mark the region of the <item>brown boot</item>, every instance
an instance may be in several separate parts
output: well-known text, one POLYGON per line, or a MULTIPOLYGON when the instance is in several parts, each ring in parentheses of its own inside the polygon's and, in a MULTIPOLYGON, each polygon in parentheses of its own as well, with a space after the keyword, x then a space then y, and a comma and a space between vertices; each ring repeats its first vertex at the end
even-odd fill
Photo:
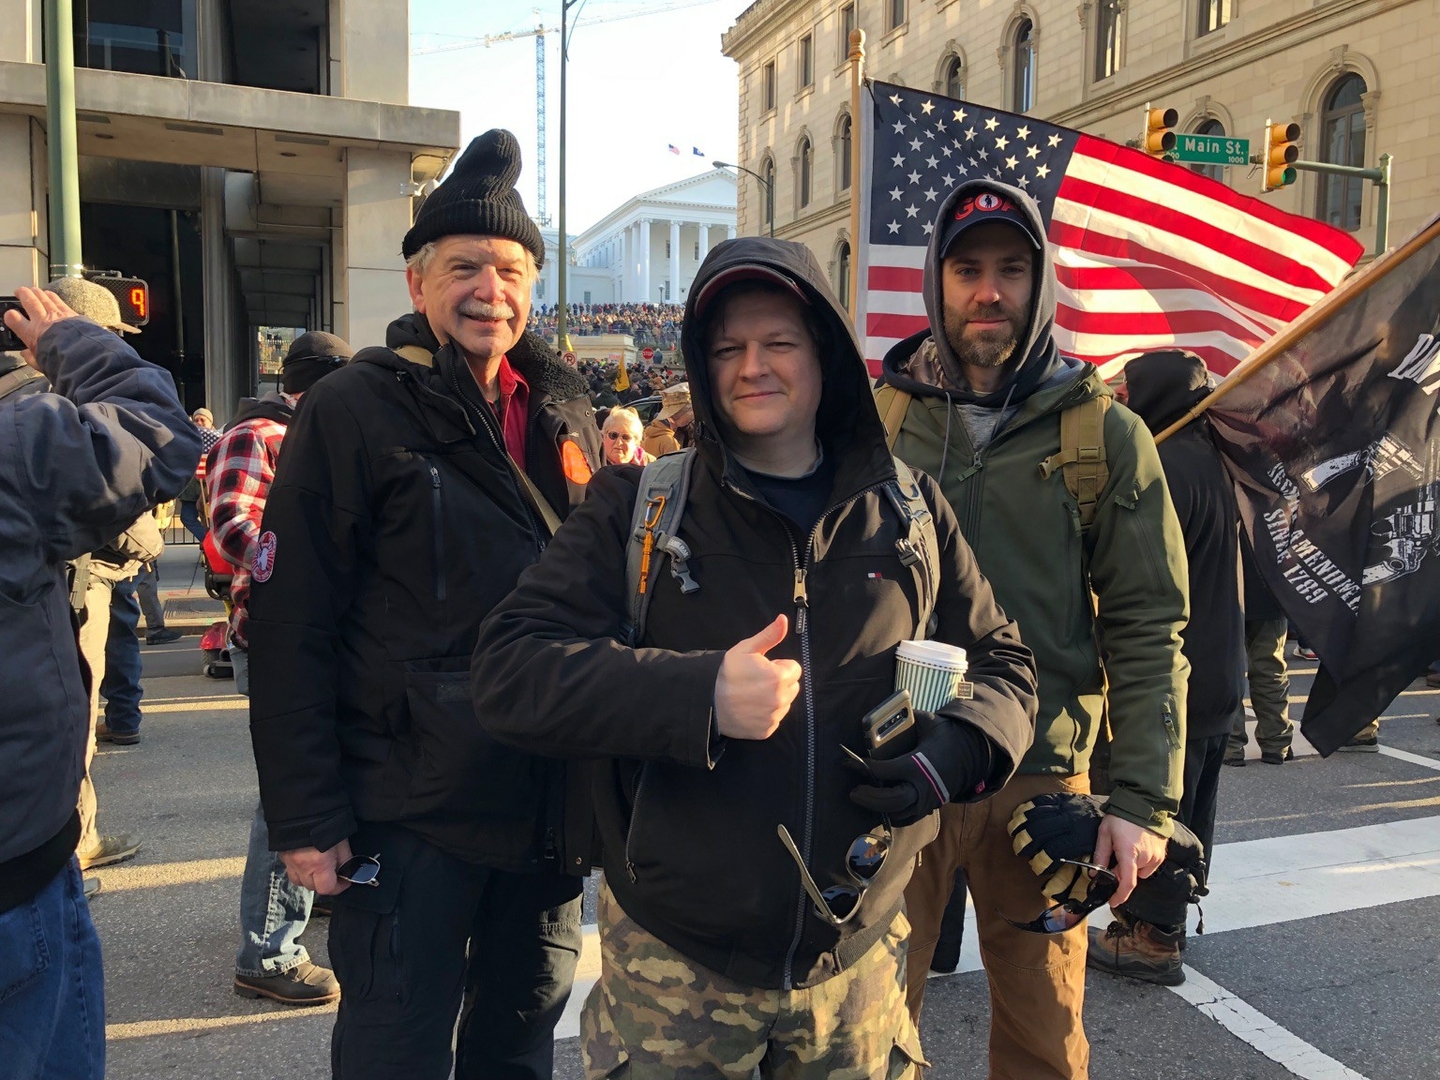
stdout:
POLYGON ((1104 932, 1095 927, 1089 929, 1088 966, 1112 974, 1167 986, 1181 985, 1185 980, 1181 952, 1185 938, 1184 930, 1169 934, 1142 920, 1115 919, 1104 932))

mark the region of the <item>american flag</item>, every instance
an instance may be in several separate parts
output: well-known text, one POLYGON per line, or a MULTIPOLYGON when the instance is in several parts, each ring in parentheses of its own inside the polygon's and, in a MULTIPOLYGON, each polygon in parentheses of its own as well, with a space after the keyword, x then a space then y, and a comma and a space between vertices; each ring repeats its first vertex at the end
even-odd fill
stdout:
POLYGON ((862 196, 867 221, 860 253, 861 318, 872 368, 896 342, 928 327, 921 290, 925 251, 939 206, 959 182, 989 177, 1021 188, 1037 201, 1053 246, 1058 284, 1055 336, 1060 352, 1097 364, 1107 379, 1138 351, 1162 347, 1190 348, 1223 377, 1257 346, 1336 286, 1365 250, 1351 235, 1309 218, 1288 214, 1183 167, 1089 135, 1007 112, 891 84, 869 83, 873 106, 871 167, 862 196))

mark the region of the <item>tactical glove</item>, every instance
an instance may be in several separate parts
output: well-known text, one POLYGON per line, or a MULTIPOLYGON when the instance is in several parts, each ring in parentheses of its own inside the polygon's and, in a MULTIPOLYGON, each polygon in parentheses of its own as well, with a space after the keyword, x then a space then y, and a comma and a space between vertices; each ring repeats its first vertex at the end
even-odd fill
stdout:
POLYGON ((1104 815, 1103 802, 1095 797, 1060 792, 1044 794, 1017 807, 1009 823, 1009 832, 1015 852, 1028 862, 1033 872, 1042 879, 1043 894, 1058 901, 1083 898, 1091 882, 1085 868, 1061 863, 1062 859, 1090 862, 1097 843, 1099 826, 1104 815))
POLYGON ((853 803, 885 815, 897 826, 916 822, 948 802, 965 800, 975 794, 993 770, 991 742, 977 729, 967 723, 917 710, 914 715, 919 734, 915 750, 886 761, 869 757, 862 759, 865 773, 878 783, 857 785, 849 794, 853 803))

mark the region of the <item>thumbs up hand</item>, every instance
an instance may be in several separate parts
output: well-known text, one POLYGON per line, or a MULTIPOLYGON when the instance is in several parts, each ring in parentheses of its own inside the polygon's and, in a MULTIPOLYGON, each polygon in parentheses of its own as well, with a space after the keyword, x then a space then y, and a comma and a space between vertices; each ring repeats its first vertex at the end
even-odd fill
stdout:
POLYGON ((716 681, 714 704, 717 728, 720 734, 730 738, 762 740, 773 734, 799 693, 802 670, 800 664, 790 660, 771 660, 765 655, 781 643, 788 634, 788 619, 782 614, 753 637, 741 641, 726 652, 716 681))

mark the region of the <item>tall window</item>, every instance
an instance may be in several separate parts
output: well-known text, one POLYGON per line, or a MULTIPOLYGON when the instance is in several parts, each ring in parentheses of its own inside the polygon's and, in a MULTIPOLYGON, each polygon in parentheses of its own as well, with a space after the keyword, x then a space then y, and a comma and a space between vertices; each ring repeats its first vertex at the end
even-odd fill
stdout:
POLYGON ((1033 27, 1031 20, 1025 18, 1015 29, 1012 50, 1013 77, 1012 86, 1012 103, 1015 112, 1026 112, 1034 105, 1035 77, 1033 27))
POLYGON ((852 142, 852 126, 850 117, 846 115, 841 118, 837 127, 836 150, 837 155, 836 172, 839 181, 838 188, 843 191, 849 188, 851 184, 852 142))
MULTIPOLYGON (((1334 164, 1364 167, 1366 155, 1366 132, 1362 95, 1368 90, 1363 78, 1355 74, 1346 74, 1333 85, 1326 98, 1321 120, 1321 154, 1324 161, 1334 164)), ((1359 178, 1320 174, 1317 217, 1332 225, 1351 231, 1360 228, 1363 199, 1363 181, 1359 178)))
POLYGON ((814 82, 814 47, 813 35, 806 35, 800 39, 798 61, 799 66, 800 86, 804 88, 812 86, 814 82))
POLYGON ((800 209, 807 207, 811 202, 813 165, 813 148, 809 137, 805 136, 800 140, 797 157, 797 204, 800 209))
POLYGON ((1199 23, 1197 29, 1198 35, 1204 35, 1219 29, 1231 21, 1232 15, 1233 0, 1199 0, 1199 23))
POLYGON ((773 111, 776 107, 776 76, 775 63, 772 61, 765 64, 762 70, 762 85, 761 89, 762 103, 762 110, 766 112, 773 111))
MULTIPOLYGON (((1195 164, 1190 166, 1193 171, 1217 181, 1223 183, 1225 179, 1225 166, 1218 164, 1195 164)), ((1213 118, 1203 121, 1195 130, 1195 134, 1218 137, 1222 137, 1226 134, 1223 123, 1213 118)))
POLYGON ((1095 75, 1097 81, 1107 78, 1116 73, 1120 65, 1120 0, 1098 0, 1097 9, 1095 75))
POLYGON ((962 62, 958 56, 949 58, 944 69, 943 92, 946 96, 953 98, 963 98, 964 94, 962 62))
POLYGON ((901 26, 906 22, 907 12, 907 0, 889 0, 888 4, 886 30, 891 31, 901 26))
POLYGON ((837 246, 836 255, 835 288, 842 305, 849 311, 850 304, 851 248, 848 241, 843 241, 837 246))
POLYGON ((842 5, 839 14, 839 28, 840 32, 839 47, 839 63, 847 62, 849 55, 849 35, 857 28, 856 17, 856 7, 853 2, 842 5))
POLYGON ((194 0, 173 0, 163 3, 135 3, 122 0, 73 0, 73 27, 75 38, 75 62, 77 66, 168 77, 195 78, 196 14, 194 0))
POLYGON ((764 160, 759 171, 765 181, 760 192, 761 206, 763 207, 762 218, 767 229, 773 229, 773 192, 775 177, 775 168, 773 160, 767 156, 764 160))

